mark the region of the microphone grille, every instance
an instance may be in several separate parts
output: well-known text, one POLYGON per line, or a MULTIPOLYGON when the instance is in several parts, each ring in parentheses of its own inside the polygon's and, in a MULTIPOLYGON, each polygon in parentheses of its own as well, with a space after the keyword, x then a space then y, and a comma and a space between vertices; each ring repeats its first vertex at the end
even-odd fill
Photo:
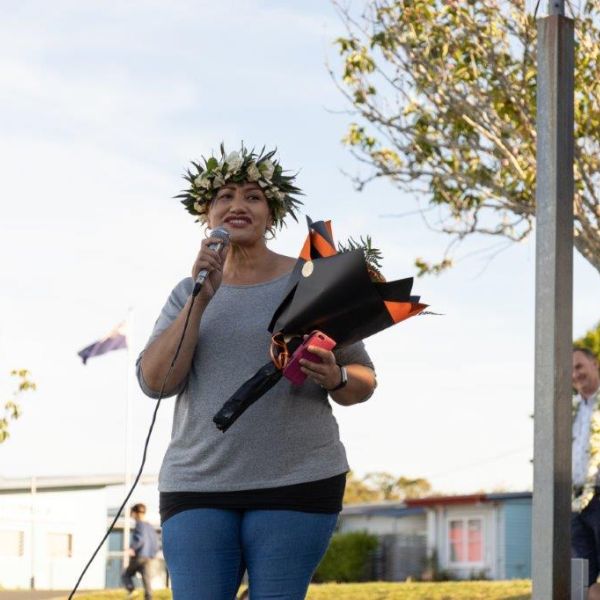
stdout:
POLYGON ((229 242, 230 235, 228 231, 223 227, 217 227, 211 231, 211 237, 213 237, 221 239, 224 245, 228 244, 229 242))

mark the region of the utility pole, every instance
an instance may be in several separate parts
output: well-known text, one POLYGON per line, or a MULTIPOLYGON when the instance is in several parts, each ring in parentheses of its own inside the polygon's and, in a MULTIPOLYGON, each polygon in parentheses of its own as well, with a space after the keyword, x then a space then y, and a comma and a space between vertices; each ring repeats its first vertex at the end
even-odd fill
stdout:
POLYGON ((574 68, 574 21, 566 16, 564 0, 549 0, 547 15, 537 20, 538 45, 537 112, 536 264, 534 471, 532 558, 533 600, 564 600, 570 597, 571 418, 572 311, 573 252, 574 68))

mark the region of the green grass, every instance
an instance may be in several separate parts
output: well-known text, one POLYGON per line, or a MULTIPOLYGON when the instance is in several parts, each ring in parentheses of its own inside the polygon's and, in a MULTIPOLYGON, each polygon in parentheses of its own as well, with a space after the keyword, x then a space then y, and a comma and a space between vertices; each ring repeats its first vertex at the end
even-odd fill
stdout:
MULTIPOLYGON (((531 580, 515 580, 514 581, 470 582, 408 583, 386 583, 382 582, 359 584, 330 584, 312 585, 309 590, 307 600, 531 600, 531 580)), ((104 591, 93 593, 83 593, 76 596, 78 600, 122 600, 126 597, 124 591, 104 591)), ((171 594, 166 589, 154 592, 154 600, 171 600, 171 594)), ((139 590, 135 596, 135 600, 142 600, 143 594, 139 590)))
POLYGON ((531 596, 531 581, 511 581, 509 582, 453 582, 431 583, 386 583, 348 584, 312 586, 307 596, 308 600, 478 600, 529 600, 531 596))

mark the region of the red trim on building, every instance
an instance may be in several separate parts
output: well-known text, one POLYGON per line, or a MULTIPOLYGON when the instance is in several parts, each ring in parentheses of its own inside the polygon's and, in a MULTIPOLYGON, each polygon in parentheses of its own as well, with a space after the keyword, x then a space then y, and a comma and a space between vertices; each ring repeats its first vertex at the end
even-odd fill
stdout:
POLYGON ((415 499, 409 499, 405 500, 405 505, 408 507, 415 507, 419 506, 423 507, 439 505, 473 504, 485 502, 487 501, 486 494, 472 494, 470 495, 462 495, 444 496, 430 497, 415 499))

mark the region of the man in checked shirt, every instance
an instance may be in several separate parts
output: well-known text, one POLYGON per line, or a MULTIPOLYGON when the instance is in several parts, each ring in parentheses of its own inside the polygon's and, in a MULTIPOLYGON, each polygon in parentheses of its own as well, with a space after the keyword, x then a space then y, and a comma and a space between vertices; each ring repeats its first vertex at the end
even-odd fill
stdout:
POLYGON ((581 497, 585 492, 584 488, 589 473, 591 430, 594 422, 600 420, 600 378, 598 361, 594 353, 586 348, 575 347, 573 351, 573 386, 576 392, 573 426, 572 459, 573 496, 577 505, 577 510, 573 512, 571 526, 572 542, 572 557, 588 559, 589 587, 588 600, 600 600, 600 584, 596 583, 600 569, 600 473, 595 475, 593 494, 589 502, 582 507, 581 497))

